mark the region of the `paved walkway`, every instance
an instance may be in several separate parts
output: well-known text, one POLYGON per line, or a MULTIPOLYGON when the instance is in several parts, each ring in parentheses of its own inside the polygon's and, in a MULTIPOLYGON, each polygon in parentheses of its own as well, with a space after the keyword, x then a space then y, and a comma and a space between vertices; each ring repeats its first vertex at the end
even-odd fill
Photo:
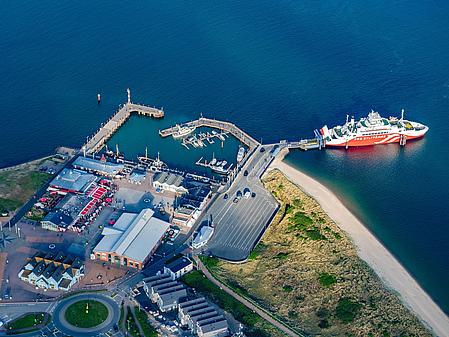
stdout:
POLYGON ((298 336, 303 337, 303 335, 299 335, 278 321, 274 319, 262 309, 256 306, 241 296, 236 293, 225 285, 223 284, 215 278, 211 274, 200 260, 196 256, 195 259, 198 267, 211 282, 218 286, 227 293, 250 309, 255 312, 267 321, 278 328, 285 333, 290 336, 296 337, 298 336))

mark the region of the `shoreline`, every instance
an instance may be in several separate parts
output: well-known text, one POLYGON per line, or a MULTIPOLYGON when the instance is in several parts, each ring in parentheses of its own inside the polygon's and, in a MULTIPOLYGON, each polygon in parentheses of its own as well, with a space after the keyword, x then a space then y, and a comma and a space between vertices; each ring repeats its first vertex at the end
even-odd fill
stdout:
POLYGON ((344 205, 333 192, 317 181, 283 161, 284 157, 288 154, 288 150, 283 150, 270 165, 267 170, 278 169, 292 182, 317 201, 326 213, 341 229, 347 233, 356 247, 359 257, 366 262, 375 272, 386 286, 398 293, 401 301, 436 335, 442 337, 449 337, 449 318, 438 306, 399 262, 361 222, 344 205))

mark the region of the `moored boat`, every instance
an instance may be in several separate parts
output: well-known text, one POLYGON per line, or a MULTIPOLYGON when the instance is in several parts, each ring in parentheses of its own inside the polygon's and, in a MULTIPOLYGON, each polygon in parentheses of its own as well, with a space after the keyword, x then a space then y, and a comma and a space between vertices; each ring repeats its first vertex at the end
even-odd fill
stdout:
POLYGON ((403 116, 403 111, 400 119, 395 117, 385 118, 381 117, 379 112, 371 111, 366 118, 362 118, 356 122, 353 117, 350 121, 347 115, 346 123, 342 125, 338 125, 329 129, 326 125, 319 130, 326 146, 335 147, 352 147, 373 145, 394 143, 399 142, 403 144, 408 140, 422 138, 427 132, 429 128, 421 123, 405 120, 403 116))

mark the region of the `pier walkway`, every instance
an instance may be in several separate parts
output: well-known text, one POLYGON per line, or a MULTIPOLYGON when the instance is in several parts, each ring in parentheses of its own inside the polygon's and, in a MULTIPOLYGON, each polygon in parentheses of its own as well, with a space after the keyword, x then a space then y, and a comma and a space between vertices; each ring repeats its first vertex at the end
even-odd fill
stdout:
MULTIPOLYGON (((252 150, 261 144, 248 134, 239 128, 233 123, 209 118, 201 117, 199 119, 184 123, 179 126, 197 127, 208 127, 218 129, 223 131, 228 132, 238 139, 243 143, 248 146, 250 150, 252 150)), ((178 130, 178 126, 174 126, 169 128, 158 131, 162 137, 166 137, 171 135, 178 130)))
POLYGON ((87 139, 87 141, 82 148, 86 153, 95 153, 99 151, 111 137, 126 121, 130 117, 131 113, 134 113, 155 118, 160 118, 164 117, 164 111, 153 107, 128 102, 121 107, 112 117, 97 130, 93 136, 87 139))

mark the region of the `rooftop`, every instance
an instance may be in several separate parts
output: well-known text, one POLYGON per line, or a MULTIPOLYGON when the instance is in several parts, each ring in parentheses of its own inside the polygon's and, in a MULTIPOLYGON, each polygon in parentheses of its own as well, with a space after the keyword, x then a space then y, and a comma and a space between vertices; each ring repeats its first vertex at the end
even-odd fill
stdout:
POLYGON ((86 157, 80 156, 74 161, 73 166, 88 170, 105 173, 109 175, 113 175, 117 174, 124 169, 124 164, 113 163, 105 161, 102 161, 86 157))
POLYGON ((93 175, 79 170, 73 169, 69 169, 65 168, 51 182, 50 185, 51 186, 66 190, 83 193, 88 189, 91 184, 97 180, 97 177, 93 175))
POLYGON ((184 257, 177 259, 165 266, 169 269, 174 273, 175 273, 192 264, 192 262, 188 259, 184 257))
POLYGON ((114 226, 105 228, 102 233, 104 236, 95 248, 94 252, 113 252, 119 255, 124 256, 136 261, 143 262, 146 258, 156 246, 169 227, 169 223, 153 217, 154 212, 150 209, 143 209, 139 214, 127 213, 123 213, 114 226))
POLYGON ((163 183, 174 186, 178 187, 182 185, 184 179, 182 176, 168 172, 159 172, 154 175, 153 180, 158 182, 162 184, 163 183))

